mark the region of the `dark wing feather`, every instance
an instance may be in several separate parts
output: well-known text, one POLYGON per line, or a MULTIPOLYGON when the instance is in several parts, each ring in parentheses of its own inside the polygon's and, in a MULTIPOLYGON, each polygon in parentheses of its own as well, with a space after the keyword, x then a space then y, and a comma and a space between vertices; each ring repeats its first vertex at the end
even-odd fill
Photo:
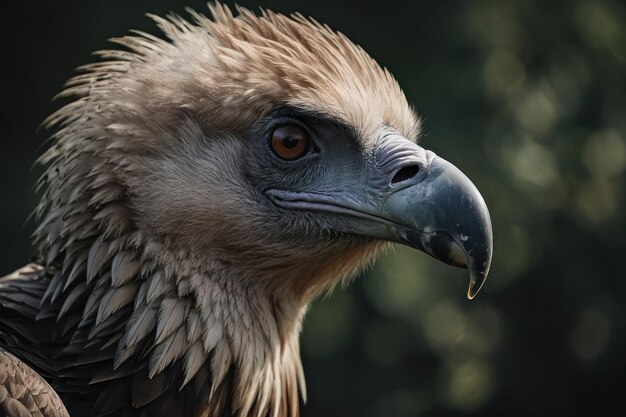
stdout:
MULTIPOLYGON (((148 375, 148 361, 155 348, 156 330, 153 318, 156 309, 147 307, 132 316, 132 305, 125 305, 110 315, 96 327, 96 311, 82 311, 71 306, 63 309, 64 302, 77 290, 81 293, 75 297, 87 303, 88 296, 101 287, 104 292, 110 288, 110 276, 100 284, 96 278, 84 288, 84 280, 79 279, 60 292, 64 295, 53 301, 47 300, 45 296, 50 286, 62 287, 61 283, 55 283, 56 271, 47 271, 40 267, 32 265, 6 277, 0 277, 0 349, 11 353, 11 357, 25 366, 29 365, 39 373, 29 370, 43 382, 47 379, 62 399, 73 417, 107 417, 111 416, 142 417, 174 416, 187 417, 205 416, 212 417, 231 417, 233 411, 230 399, 232 372, 228 373, 214 393, 210 406, 207 400, 211 391, 210 367, 187 363, 181 359, 170 364, 152 378, 148 375), (140 337, 132 340, 133 349, 126 359, 114 367, 114 361, 125 325, 135 320, 141 328, 140 337), (189 381, 185 379, 185 367, 195 373, 189 381), (40 314, 42 310, 53 312, 49 316, 40 314), (64 315, 58 319, 59 310, 64 310, 64 315), (40 310, 33 307, 40 303, 40 310)), ((20 403, 9 395, 12 391, 0 385, 0 398, 4 398, 3 409, 10 410, 1 416, 20 416, 30 405, 20 403)), ((24 415, 49 417, 45 414, 31 413, 24 415)), ((211 355, 207 355, 205 364, 211 363, 211 355)), ((156 297, 157 303, 165 294, 156 297)))

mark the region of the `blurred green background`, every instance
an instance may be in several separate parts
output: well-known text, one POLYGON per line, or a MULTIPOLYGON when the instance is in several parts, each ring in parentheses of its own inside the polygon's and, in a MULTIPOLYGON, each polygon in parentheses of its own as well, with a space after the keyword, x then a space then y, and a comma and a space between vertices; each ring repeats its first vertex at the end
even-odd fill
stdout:
MULTIPOLYGON (((401 249, 381 260, 349 287, 315 303, 306 321, 302 338, 309 397, 303 416, 363 416, 626 415, 623 384, 626 377, 626 274, 622 266, 626 253, 624 202, 626 151, 626 6, 619 1, 509 1, 381 2, 309 0, 305 2, 243 1, 239 4, 256 9, 260 5, 284 13, 299 11, 345 33, 393 72, 426 123, 422 144, 461 167, 481 190, 492 212, 495 237, 494 261, 490 278, 476 301, 465 300, 467 273, 440 264, 417 252, 401 249)), ((163 14, 171 10, 184 14, 184 5, 205 11, 204 1, 136 0, 5 2, 2 12, 2 142, 0 149, 0 273, 7 273, 23 264, 31 255, 29 236, 34 224, 24 223, 37 201, 32 186, 39 171, 29 169, 48 132, 36 131, 40 122, 59 105, 50 101, 77 66, 94 60, 89 52, 109 46, 105 40, 133 28, 157 32, 144 12, 163 14)))

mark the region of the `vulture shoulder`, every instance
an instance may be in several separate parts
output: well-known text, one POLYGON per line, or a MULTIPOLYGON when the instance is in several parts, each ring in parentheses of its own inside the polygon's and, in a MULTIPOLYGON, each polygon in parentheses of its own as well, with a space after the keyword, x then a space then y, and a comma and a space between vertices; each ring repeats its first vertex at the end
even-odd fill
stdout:
MULTIPOLYGON (((65 417, 69 415, 59 396, 55 391, 41 375, 11 353, 0 347, 0 417, 65 417)), ((29 317, 35 315, 39 304, 38 294, 44 290, 47 285, 47 281, 42 273, 42 268, 32 263, 9 275, 0 278, 0 338, 3 342, 4 347, 11 346, 22 341, 31 346, 34 354, 37 348, 32 338, 32 334, 25 325, 29 317)))
POLYGON ((57 394, 47 382, 35 371, 10 353, 0 349, 0 417, 69 417, 68 412, 57 394))
MULTIPOLYGON (((80 329, 79 322, 83 315, 82 309, 59 315, 65 300, 72 297, 64 296, 62 283, 54 281, 57 274, 37 264, 30 264, 0 279, 0 417, 20 417, 27 416, 50 417, 79 416, 102 417, 122 416, 127 417, 164 417, 168 416, 195 417, 232 417, 229 397, 232 372, 227 373, 218 387, 210 394, 212 377, 208 367, 202 367, 187 384, 181 384, 185 377, 184 367, 181 361, 175 362, 153 377, 148 376, 148 356, 154 349, 155 329, 140 343, 136 355, 117 369, 112 369, 120 335, 105 331, 90 338, 85 329, 80 329)), ((106 327, 123 328, 131 318, 131 312, 126 309, 111 317, 106 327)))

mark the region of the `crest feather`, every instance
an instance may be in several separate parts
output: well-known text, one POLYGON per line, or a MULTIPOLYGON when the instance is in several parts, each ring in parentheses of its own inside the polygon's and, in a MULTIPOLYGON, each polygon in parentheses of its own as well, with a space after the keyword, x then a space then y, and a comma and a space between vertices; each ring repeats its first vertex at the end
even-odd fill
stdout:
MULTIPOLYGON (((211 4, 212 19, 190 10, 191 22, 172 14, 166 18, 150 15, 170 42, 139 31, 111 41, 125 47, 126 51, 102 51, 98 54, 106 61, 82 67, 83 72, 70 81, 64 95, 77 95, 83 98, 70 104, 48 119, 49 124, 66 124, 86 113, 94 115, 90 105, 98 103, 98 114, 109 119, 111 128, 142 125, 149 130, 173 124, 163 123, 192 112, 206 128, 236 131, 243 131, 274 108, 292 106, 331 116, 351 127, 365 139, 374 135, 383 126, 390 126, 414 141, 420 133, 420 122, 393 76, 344 35, 299 14, 288 16, 265 10, 259 16, 244 8, 237 8, 237 16, 225 5, 211 4)), ((128 140, 107 145, 129 147, 128 140)), ((118 138, 130 136, 119 134, 118 138)))

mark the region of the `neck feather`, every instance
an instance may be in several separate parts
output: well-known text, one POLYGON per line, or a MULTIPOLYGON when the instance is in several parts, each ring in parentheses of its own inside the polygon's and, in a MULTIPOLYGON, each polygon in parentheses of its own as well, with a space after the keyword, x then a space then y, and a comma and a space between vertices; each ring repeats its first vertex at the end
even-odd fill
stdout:
POLYGON ((227 394, 235 415, 292 417, 298 414, 299 392, 304 397, 304 381, 299 352, 298 333, 307 302, 300 296, 291 300, 266 291, 261 278, 217 257, 205 257, 200 263, 183 250, 170 250, 168 242, 142 232, 133 227, 131 211, 124 201, 124 191, 117 183, 107 164, 94 158, 73 158, 71 152, 58 156, 44 177, 47 187, 39 211, 41 222, 35 236, 42 262, 53 278, 42 302, 43 309, 61 319, 74 310, 80 317, 74 331, 87 334, 84 345, 99 337, 118 342, 112 366, 117 369, 139 358, 148 362, 149 377, 153 378, 176 364, 183 369, 182 388, 192 380, 200 370, 208 371, 212 378, 208 408, 220 406, 220 397, 227 394), (228 393, 218 392, 226 376, 232 379, 228 393), (148 356, 140 352, 147 343, 152 345, 148 356), (64 171, 55 171, 61 165, 64 171))

